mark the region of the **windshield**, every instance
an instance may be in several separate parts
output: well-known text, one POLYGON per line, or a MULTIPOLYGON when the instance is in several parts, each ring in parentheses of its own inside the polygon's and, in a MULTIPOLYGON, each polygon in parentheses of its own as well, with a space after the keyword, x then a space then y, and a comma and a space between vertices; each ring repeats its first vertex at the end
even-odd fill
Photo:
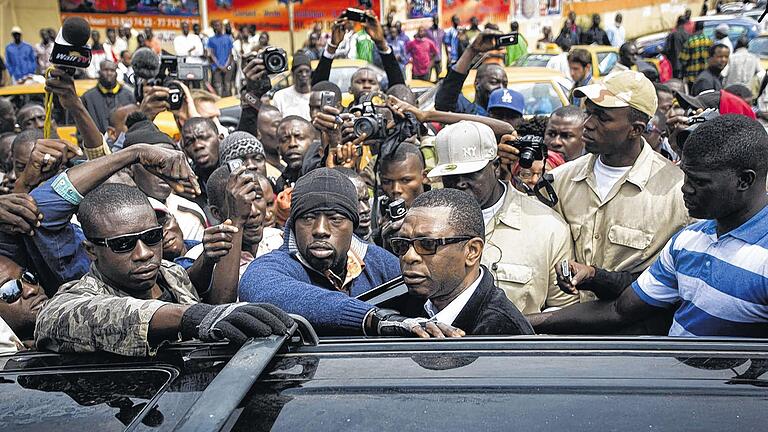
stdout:
POLYGON ((525 102, 525 110, 524 115, 550 115, 554 110, 563 106, 559 96, 554 87, 550 82, 543 83, 511 83, 508 87, 513 90, 519 92, 523 95, 525 102))
POLYGON ((529 67, 545 67, 549 61, 554 55, 550 54, 530 54, 523 57, 517 61, 516 66, 529 67))
POLYGON ((759 56, 768 56, 768 38, 764 38, 760 37, 762 38, 757 38, 750 41, 748 47, 748 51, 759 56))

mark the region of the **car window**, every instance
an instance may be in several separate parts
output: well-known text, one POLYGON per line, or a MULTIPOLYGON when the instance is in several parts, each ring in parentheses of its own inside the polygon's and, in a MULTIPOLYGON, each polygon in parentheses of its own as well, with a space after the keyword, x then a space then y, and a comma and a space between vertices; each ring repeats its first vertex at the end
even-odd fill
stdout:
POLYGON ((748 51, 759 56, 768 56, 768 38, 757 38, 750 41, 748 47, 748 51))
POLYGON ((521 58, 516 62, 516 66, 529 67, 545 67, 550 59, 554 56, 553 55, 547 54, 531 54, 521 58))
POLYGON ((102 371, 66 371, 23 373, 0 373, 0 404, 3 408, 0 418, 0 430, 12 431, 40 430, 40 425, 46 425, 55 431, 57 425, 67 425, 66 430, 99 431, 122 430, 141 413, 146 410, 142 417, 145 424, 149 425, 158 419, 162 423, 163 414, 147 407, 147 403, 175 377, 170 371, 159 369, 123 370, 102 371))
POLYGON ((507 87, 521 93, 524 97, 525 101, 525 110, 524 115, 549 115, 556 109, 562 106, 561 100, 552 84, 547 82, 540 83, 512 83, 507 87))
MULTIPOLYGON (((733 42, 739 39, 740 36, 747 33, 748 29, 746 26, 737 24, 729 24, 729 28, 728 35, 729 39, 733 42)), ((713 40, 715 39, 714 35, 715 27, 720 22, 714 22, 705 24, 704 34, 708 37, 713 40)))
POLYGON ((606 75, 611 72, 618 60, 618 55, 614 52, 597 52, 598 65, 598 69, 601 76, 606 75))

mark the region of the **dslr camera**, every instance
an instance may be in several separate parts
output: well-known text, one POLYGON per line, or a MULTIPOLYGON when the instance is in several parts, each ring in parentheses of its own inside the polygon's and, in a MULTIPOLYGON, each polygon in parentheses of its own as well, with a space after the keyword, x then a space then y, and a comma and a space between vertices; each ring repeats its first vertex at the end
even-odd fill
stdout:
POLYGON ((548 150, 542 137, 534 135, 527 135, 520 137, 511 144, 519 151, 519 165, 524 168, 530 168, 535 160, 545 160, 548 154, 548 150))
POLYGON ((286 53, 282 48, 272 46, 268 46, 259 54, 264 63, 267 74, 276 74, 287 70, 288 63, 286 53))
POLYGON ((355 114, 359 112, 362 116, 355 118, 353 125, 353 130, 356 137, 360 137, 365 132, 367 139, 386 139, 387 135, 386 120, 383 115, 377 112, 372 102, 367 101, 350 108, 350 113, 355 114))
MULTIPOLYGON (((172 111, 182 109, 184 98, 184 93, 181 87, 174 81, 179 79, 179 67, 178 58, 174 56, 167 56, 163 55, 160 60, 160 68, 158 74, 153 78, 144 80, 144 79, 137 80, 137 84, 134 91, 135 98, 140 104, 144 96, 144 86, 166 86, 169 90, 168 102, 172 111)), ((203 72, 199 70, 201 79, 203 72)))

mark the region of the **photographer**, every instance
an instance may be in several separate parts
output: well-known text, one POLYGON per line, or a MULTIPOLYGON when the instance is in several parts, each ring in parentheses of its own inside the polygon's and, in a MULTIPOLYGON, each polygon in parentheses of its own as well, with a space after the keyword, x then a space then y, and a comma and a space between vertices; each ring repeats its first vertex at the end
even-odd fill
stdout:
MULTIPOLYGON (((366 33, 370 36, 379 52, 388 81, 389 87, 405 83, 405 78, 391 48, 386 41, 383 28, 371 11, 366 11, 363 26, 366 33)), ((328 44, 315 70, 312 74, 312 83, 316 84, 320 82, 329 80, 333 60, 339 44, 344 40, 348 20, 346 11, 333 25, 331 40, 328 44)), ((354 96, 353 104, 357 104, 362 94, 379 90, 379 84, 374 72, 367 68, 360 68, 352 75, 349 92, 354 96)))
POLYGON ((483 64, 477 70, 475 81, 475 99, 472 103, 461 94, 462 86, 472 65, 473 59, 478 55, 497 48, 496 37, 502 34, 497 31, 486 30, 479 34, 470 44, 453 67, 449 69, 448 73, 438 90, 435 97, 435 109, 441 111, 447 111, 488 116, 487 108, 490 95, 494 90, 507 87, 508 79, 504 68, 498 64, 483 64))
MULTIPOLYGON (((437 166, 427 175, 431 178, 442 177, 443 187, 461 190, 474 196, 481 208, 486 231, 482 262, 492 273, 499 286, 516 307, 525 314, 539 312, 549 307, 562 307, 579 302, 579 296, 563 293, 558 287, 554 266, 573 256, 572 241, 568 227, 552 209, 518 191, 500 179, 500 160, 497 156, 497 141, 490 127, 479 123, 463 121, 446 127, 437 136, 437 166)), ((503 143, 514 144, 517 140, 517 135, 506 135, 502 139, 503 143)))

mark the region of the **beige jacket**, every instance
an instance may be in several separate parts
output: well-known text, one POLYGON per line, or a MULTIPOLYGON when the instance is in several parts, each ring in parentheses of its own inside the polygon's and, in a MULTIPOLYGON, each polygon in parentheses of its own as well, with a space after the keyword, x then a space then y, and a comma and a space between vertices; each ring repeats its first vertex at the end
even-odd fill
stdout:
POLYGON ((579 296, 566 294, 558 288, 556 281, 555 265, 564 259, 572 259, 573 255, 572 243, 568 227, 557 213, 537 200, 524 194, 509 185, 503 206, 486 228, 486 242, 481 263, 488 268, 498 287, 504 290, 507 296, 523 314, 537 313, 548 307, 562 307, 579 302, 579 296))
POLYGON ((560 200, 555 208, 569 225, 574 242, 575 257, 577 262, 602 268, 611 271, 626 271, 638 274, 650 266, 672 235, 691 222, 682 198, 683 173, 679 168, 645 144, 634 165, 615 185, 602 203, 598 195, 594 171, 597 155, 589 154, 556 168, 551 173, 554 178, 554 187, 560 200))

